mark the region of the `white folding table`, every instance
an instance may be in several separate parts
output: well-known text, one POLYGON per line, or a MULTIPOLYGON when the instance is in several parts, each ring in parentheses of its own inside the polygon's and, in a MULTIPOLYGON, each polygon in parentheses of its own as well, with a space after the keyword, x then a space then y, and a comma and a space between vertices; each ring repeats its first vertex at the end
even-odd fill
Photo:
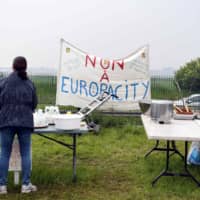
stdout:
POLYGON ((196 182, 198 186, 200 186, 200 182, 191 174, 187 167, 188 142, 191 141, 200 141, 200 120, 178 120, 172 119, 170 123, 166 124, 161 124, 151 119, 149 116, 145 115, 141 115, 141 118, 147 135, 148 139, 152 139, 157 140, 157 141, 162 140, 166 141, 167 145, 166 150, 166 165, 164 170, 152 181, 152 185, 153 185, 158 181, 160 177, 165 176, 176 176, 191 177, 193 181, 195 181, 196 182), (169 160, 170 145, 169 145, 171 141, 184 141, 185 143, 184 165, 184 168, 185 172, 181 173, 177 173, 169 171, 169 160))
POLYGON ((73 168, 73 182, 76 182, 77 177, 76 174, 76 154, 77 140, 77 136, 88 133, 88 130, 75 129, 73 130, 59 130, 55 128, 55 126, 51 125, 53 126, 49 126, 46 128, 35 129, 34 132, 34 134, 36 134, 54 142, 55 142, 72 150, 73 152, 72 166, 73 168), (48 136, 45 134, 60 134, 72 136, 73 140, 72 144, 68 144, 64 142, 48 136))
MULTIPOLYGON (((82 130, 82 128, 71 130, 66 130, 56 129, 55 126, 51 125, 46 128, 40 128, 34 129, 33 134, 36 134, 43 137, 47 139, 55 142, 72 150, 73 152, 73 181, 75 182, 77 177, 76 176, 76 152, 77 140, 77 136, 80 135, 87 133, 90 129, 91 131, 91 127, 87 127, 87 131, 84 127, 82 130), (73 140, 72 144, 68 144, 64 142, 48 136, 45 134, 51 134, 49 133, 59 134, 63 134, 72 136, 73 140)), ((96 109, 102 105, 110 99, 111 97, 118 98, 117 96, 106 91, 103 91, 98 97, 93 100, 87 105, 79 110, 77 113, 78 114, 79 114, 82 120, 87 118, 86 117, 96 109)), ((14 169, 14 180, 15 184, 18 184, 19 182, 19 172, 20 170, 15 171, 14 169)), ((17 152, 17 155, 15 159, 13 160, 19 160, 20 154, 19 156, 19 152, 17 152)), ((19 161, 17 164, 19 165, 19 161)), ((17 146, 19 145, 18 143, 17 146)))

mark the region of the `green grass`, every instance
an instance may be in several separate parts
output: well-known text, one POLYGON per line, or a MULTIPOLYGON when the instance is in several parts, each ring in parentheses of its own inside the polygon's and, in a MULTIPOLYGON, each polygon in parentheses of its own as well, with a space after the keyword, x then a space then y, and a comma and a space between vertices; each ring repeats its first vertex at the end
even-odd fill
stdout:
POLYGON ((152 77, 151 80, 151 92, 152 98, 161 99, 172 99, 170 100, 179 99, 180 97, 180 95, 174 83, 174 81, 173 77, 166 78, 164 77, 152 77))
POLYGON ((37 91, 38 99, 40 104, 48 104, 55 105, 56 93, 56 77, 50 76, 31 76, 31 78, 35 85, 37 91))
MULTIPOLYGON (((199 91, 181 90, 181 92, 180 93, 174 81, 174 77, 164 77, 154 76, 152 77, 151 78, 151 97, 155 99, 166 99, 175 100, 179 99, 183 97, 186 97, 194 93, 199 93, 199 91)), ((192 87, 191 89, 193 89, 192 87)))
MULTIPOLYGON (((155 176, 157 176, 165 166, 165 152, 154 152, 148 158, 144 158, 145 153, 154 145, 154 141, 147 140, 144 130, 138 119, 132 118, 116 118, 116 121, 124 121, 120 125, 103 127, 98 134, 91 133, 78 137, 77 160, 77 174, 78 178, 77 183, 72 183, 72 154, 71 150, 35 135, 33 135, 33 159, 32 182, 38 186, 38 191, 34 194, 20 195, 20 186, 13 186, 12 174, 10 174, 8 187, 9 191, 9 195, 0 196, 0 199, 10 200, 19 199, 27 199, 48 200, 53 199, 60 200, 64 199, 69 200, 133 200, 142 199, 153 200, 158 199, 167 200, 169 199, 174 200, 199 199, 200 194, 200 190, 190 178, 174 177, 162 177, 154 187, 151 186, 151 182, 155 176)), ((173 160, 171 168, 178 171, 182 166, 182 160, 176 155, 171 158, 173 160)), ((191 172, 200 180, 199 167, 190 167, 191 172)), ((72 142, 71 137, 67 136, 54 136, 63 141, 72 142)), ((176 144, 182 153, 183 151, 183 142, 176 144)), ((113 120, 111 117, 107 121, 113 120)), ((162 147, 166 144, 161 143, 162 147)))
MULTIPOLYGON (((9 182, 8 186, 9 194, 0 196, 0 199, 10 200, 21 199, 27 200, 31 199, 42 200, 60 200, 64 199, 69 200, 138 200, 142 199, 149 200, 154 200, 159 199, 166 200, 170 199, 173 200, 200 199, 200 190, 191 179, 179 177, 162 177, 154 187, 151 186, 151 182, 155 176, 157 176, 165 166, 165 152, 154 152, 148 158, 144 158, 145 153, 154 145, 155 141, 149 141, 146 136, 140 119, 131 117, 123 117, 103 116, 98 113, 94 113, 93 117, 102 127, 98 134, 91 133, 78 137, 77 160, 77 174, 78 178, 77 183, 72 183, 72 151, 64 147, 47 140, 36 135, 33 135, 33 159, 32 182, 38 186, 38 192, 34 194, 20 195, 20 186, 13 185, 13 174, 9 173, 9 182)), ((40 104, 39 107, 44 108, 45 104, 55 104, 56 80, 51 77, 32 77, 37 89, 40 104)), ((151 85, 152 98, 169 99, 179 99, 180 97, 173 83, 173 78, 152 78, 151 85)), ((182 162, 179 157, 175 155, 171 158, 173 162, 171 168, 178 171, 182 166, 182 162)), ((190 170, 200 181, 199 167, 191 166, 190 170)), ((53 136, 64 141, 72 142, 70 136, 53 136)), ((183 153, 183 142, 178 142, 178 147, 183 153)), ((68 109, 63 106, 63 110, 68 109)))

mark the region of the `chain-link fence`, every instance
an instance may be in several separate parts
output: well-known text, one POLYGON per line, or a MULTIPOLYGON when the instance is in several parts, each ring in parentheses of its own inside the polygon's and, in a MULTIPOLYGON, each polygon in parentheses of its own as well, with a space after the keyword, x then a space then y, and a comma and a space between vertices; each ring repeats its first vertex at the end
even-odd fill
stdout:
MULTIPOLYGON (((37 93, 39 104, 43 104, 48 105, 48 104, 53 105, 55 105, 56 93, 56 83, 57 81, 56 76, 40 75, 29 75, 30 79, 34 82, 37 92, 37 93)), ((5 77, 9 75, 9 73, 0 73, 0 79, 5 77)))
MULTIPOLYGON (((151 98, 154 99, 159 99, 180 100, 181 103, 183 97, 187 97, 193 94, 192 90, 188 91, 182 90, 183 89, 178 90, 173 76, 163 76, 155 75, 157 76, 152 75, 151 78, 151 98)), ((45 105, 49 104, 53 105, 55 104, 56 94, 56 83, 57 81, 56 76, 38 75, 30 75, 31 80, 33 81, 36 87, 39 101, 39 104, 45 104, 45 105)), ((191 101, 198 101, 199 105, 200 103, 200 95, 191 101)), ((4 77, 8 74, 0 74, 0 77, 4 77)), ((199 92, 195 91, 195 93, 199 93, 200 94, 200 89, 199 92)), ((192 103, 189 100, 188 103, 192 103)))
MULTIPOLYGON (((152 76, 151 81, 151 94, 152 98, 161 99, 169 99, 173 100, 180 99, 182 95, 178 91, 175 84, 174 83, 174 79, 173 77, 159 76, 152 76)), ((31 76, 31 78, 35 84, 36 88, 37 88, 37 92, 40 104, 55 104, 56 92, 56 77, 54 76, 31 76)))
POLYGON ((151 76, 151 97, 154 99, 165 99, 174 100, 174 104, 180 107, 185 107, 185 105, 186 105, 192 109, 194 111, 200 113, 200 87, 198 91, 195 87, 195 91, 192 87, 187 87, 191 89, 185 90, 183 90, 175 80, 174 77, 160 76, 151 76))
POLYGON ((56 93, 56 84, 57 80, 56 76, 30 76, 31 80, 34 82, 37 92, 39 103, 40 104, 48 104, 55 105, 56 93))
MULTIPOLYGON (((186 96, 189 95, 187 91, 181 91, 181 93, 178 91, 174 81, 174 77, 170 76, 152 76, 151 79, 151 94, 152 98, 159 99, 166 99, 177 100, 181 98, 182 96, 186 96)), ((40 104, 55 104, 56 92, 56 77, 54 76, 30 76, 33 81, 34 82, 37 89, 37 92, 40 104)))

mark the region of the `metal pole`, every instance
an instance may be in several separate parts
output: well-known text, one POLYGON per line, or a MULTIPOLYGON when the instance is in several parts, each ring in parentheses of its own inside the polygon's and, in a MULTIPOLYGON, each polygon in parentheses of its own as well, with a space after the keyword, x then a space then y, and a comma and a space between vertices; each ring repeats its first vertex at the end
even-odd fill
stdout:
POLYGON ((163 176, 172 176, 172 174, 168 172, 167 172, 169 168, 169 156, 170 158, 169 154, 170 148, 169 150, 170 146, 169 145, 170 141, 168 139, 167 141, 166 156, 166 164, 165 169, 160 173, 161 174, 157 176, 152 182, 152 186, 154 186, 155 183, 163 176))
POLYGON ((76 134, 73 134, 73 182, 76 182, 77 177, 76 176, 76 134))
POLYGON ((155 150, 158 150, 159 142, 159 140, 156 140, 156 144, 155 145, 150 151, 146 153, 144 157, 146 158, 147 157, 155 150))
MULTIPOLYGON (((57 91, 59 91, 60 81, 59 77, 60 77, 61 70, 62 60, 63 46, 64 39, 61 38, 60 41, 60 48, 59 63, 59 68, 57 74, 57 91)), ((58 95, 56 91, 56 106, 57 104, 57 99, 58 99, 57 95, 58 95)))
POLYGON ((167 142, 167 147, 166 158, 167 156, 166 163, 166 172, 168 170, 169 166, 169 145, 170 141, 168 139, 167 142))
POLYGON ((20 172, 18 171, 14 171, 14 184, 17 185, 19 184, 19 178, 20 172))

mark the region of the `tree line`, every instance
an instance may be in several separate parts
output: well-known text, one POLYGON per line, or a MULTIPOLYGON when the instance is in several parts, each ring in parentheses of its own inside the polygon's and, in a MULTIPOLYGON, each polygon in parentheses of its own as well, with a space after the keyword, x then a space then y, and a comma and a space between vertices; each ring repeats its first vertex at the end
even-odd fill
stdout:
POLYGON ((180 85, 181 89, 188 90, 192 92, 195 92, 200 91, 200 58, 198 58, 196 59, 186 63, 185 65, 180 67, 180 69, 175 72, 175 79, 178 83, 180 85))

